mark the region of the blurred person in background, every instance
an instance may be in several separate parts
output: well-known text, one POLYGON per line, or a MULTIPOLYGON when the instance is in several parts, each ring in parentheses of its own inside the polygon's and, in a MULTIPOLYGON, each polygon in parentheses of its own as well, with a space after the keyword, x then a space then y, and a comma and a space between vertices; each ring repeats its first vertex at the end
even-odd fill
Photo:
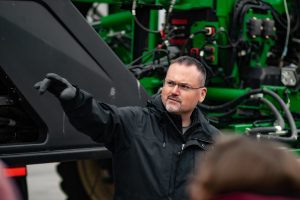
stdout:
POLYGON ((245 136, 239 137, 234 136, 226 137, 223 136, 218 139, 214 148, 204 154, 190 182, 189 187, 190 200, 280 200, 285 200, 300 199, 300 163, 297 157, 285 147, 281 144, 270 141, 259 141, 245 136))
POLYGON ((0 162, 0 200, 21 200, 19 192, 17 188, 11 178, 7 177, 5 173, 5 165, 1 160, 0 162))

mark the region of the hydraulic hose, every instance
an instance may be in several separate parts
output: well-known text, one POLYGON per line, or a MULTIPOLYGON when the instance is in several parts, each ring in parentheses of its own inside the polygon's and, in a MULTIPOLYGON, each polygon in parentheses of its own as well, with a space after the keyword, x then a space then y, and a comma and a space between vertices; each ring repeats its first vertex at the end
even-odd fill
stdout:
POLYGON ((275 116, 278 124, 277 126, 265 127, 258 127, 252 128, 249 130, 247 130, 247 134, 253 135, 261 133, 268 133, 273 132, 280 131, 284 129, 284 120, 279 111, 274 105, 273 103, 272 103, 268 100, 262 97, 257 97, 259 98, 254 98, 256 99, 263 102, 264 103, 269 107, 275 116))
POLYGON ((233 100, 225 103, 221 105, 217 105, 211 106, 203 104, 199 104, 200 108, 202 108, 204 110, 214 112, 223 112, 227 110, 228 109, 232 109, 230 108, 235 107, 241 104, 241 102, 242 102, 247 99, 252 95, 260 93, 262 93, 262 89, 253 89, 255 90, 251 90, 245 94, 236 99, 233 100))
POLYGON ((249 130, 247 130, 247 134, 250 135, 258 135, 259 133, 259 137, 263 136, 267 136, 263 134, 265 133, 266 135, 266 133, 275 132, 279 130, 277 128, 273 126, 274 127, 259 127, 253 128, 249 130))
POLYGON ((262 92, 271 96, 278 101, 282 108, 283 109, 288 121, 291 131, 291 135, 288 137, 282 137, 271 135, 262 135, 258 134, 257 137, 260 138, 260 137, 268 139, 272 139, 277 140, 283 142, 293 142, 297 140, 297 138, 298 138, 296 125, 293 117, 290 111, 284 101, 274 92, 270 90, 264 89, 262 89, 262 92))
MULTIPOLYGON (((255 135, 259 138, 261 138, 272 139, 284 142, 292 142, 296 141, 298 137, 296 125, 293 117, 290 111, 284 101, 274 92, 270 90, 266 89, 255 89, 251 90, 245 94, 234 100, 221 105, 214 106, 210 106, 202 104, 198 105, 201 106, 199 107, 207 111, 220 112, 222 112, 230 108, 238 106, 240 104, 246 99, 251 97, 251 95, 259 94, 261 93, 266 94, 270 96, 276 100, 280 105, 284 112, 286 116, 291 130, 291 134, 289 137, 285 137, 270 135, 263 135, 259 134, 255 135)), ((273 130, 270 132, 274 132, 274 128, 276 127, 273 127, 269 130, 273 130)), ((262 133, 266 131, 267 130, 263 129, 265 130, 260 129, 262 133)))
POLYGON ((282 127, 281 128, 281 130, 283 130, 285 125, 284 119, 283 118, 279 111, 274 105, 272 102, 265 98, 261 97, 259 97, 258 100, 262 101, 264 103, 268 106, 275 116, 276 120, 278 124, 278 126, 282 127))
MULTIPOLYGON (((252 128, 252 129, 247 132, 251 134, 257 133, 264 132, 270 132, 274 131, 283 130, 285 125, 284 119, 283 118, 279 110, 275 107, 273 103, 267 99, 262 97, 255 97, 252 99, 258 100, 262 102, 267 105, 274 115, 276 119, 275 122, 277 122, 277 124, 276 126, 268 127, 260 127, 252 128)), ((235 112, 236 112, 237 108, 235 108, 228 111, 229 112, 222 113, 221 117, 225 117, 231 115, 235 112)))
POLYGON ((283 118, 279 110, 275 107, 273 103, 272 103, 268 100, 264 98, 260 98, 260 100, 264 102, 266 104, 267 104, 274 114, 276 118, 276 120, 279 126, 283 129, 284 129, 285 123, 283 118))

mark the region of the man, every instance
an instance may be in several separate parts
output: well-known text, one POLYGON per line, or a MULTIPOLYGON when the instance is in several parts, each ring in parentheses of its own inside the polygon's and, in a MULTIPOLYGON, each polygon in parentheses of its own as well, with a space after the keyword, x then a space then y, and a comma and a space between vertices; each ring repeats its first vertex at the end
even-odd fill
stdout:
POLYGON ((145 108, 139 107, 117 107, 96 101, 90 94, 74 87, 66 80, 55 74, 47 74, 45 79, 35 85, 41 94, 47 90, 58 97, 71 123, 80 131, 88 135, 95 141, 104 143, 113 155, 113 160, 115 184, 115 200, 161 200, 166 199, 183 200, 187 198, 185 193, 187 177, 194 167, 196 154, 208 148, 207 146, 213 143, 213 139, 219 131, 209 124, 197 106, 204 100, 207 90, 204 86, 206 75, 204 66, 194 58, 183 56, 174 60, 168 69, 161 95, 157 95, 150 100, 145 108))

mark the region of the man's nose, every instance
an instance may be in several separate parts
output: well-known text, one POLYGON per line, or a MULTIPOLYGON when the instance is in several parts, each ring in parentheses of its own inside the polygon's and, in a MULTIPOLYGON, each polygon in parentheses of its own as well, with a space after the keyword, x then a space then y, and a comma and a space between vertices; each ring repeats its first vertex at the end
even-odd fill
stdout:
POLYGON ((176 84, 172 89, 172 93, 177 94, 179 94, 180 90, 179 86, 176 84))

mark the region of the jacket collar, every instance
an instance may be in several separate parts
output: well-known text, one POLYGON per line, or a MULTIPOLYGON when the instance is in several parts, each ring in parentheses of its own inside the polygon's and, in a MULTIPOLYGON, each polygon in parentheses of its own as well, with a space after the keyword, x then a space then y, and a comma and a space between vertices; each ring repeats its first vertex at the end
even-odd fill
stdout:
MULTIPOLYGON (((147 102, 147 107, 154 110, 155 112, 161 116, 167 113, 176 123, 180 123, 180 129, 181 127, 181 117, 178 115, 170 113, 166 110, 164 105, 163 104, 161 99, 161 95, 159 94, 158 94, 154 96, 147 102)), ((202 113, 200 111, 199 107, 197 106, 193 112, 191 118, 192 121, 191 122, 193 126, 196 122, 198 122, 201 117, 201 119, 204 117, 202 113)))
MULTIPOLYGON (((213 140, 215 136, 219 131, 214 127, 210 125, 207 119, 203 114, 201 111, 199 106, 197 106, 193 112, 191 118, 191 129, 195 128, 196 131, 193 132, 193 135, 194 139, 202 140, 204 141, 213 142, 213 140)), ((165 107, 162 102, 160 93, 154 96, 147 102, 147 107, 155 113, 155 115, 159 118, 162 123, 165 123, 167 119, 168 120, 176 127, 181 134, 182 125, 182 121, 180 116, 178 115, 169 113, 165 108, 165 107)))

